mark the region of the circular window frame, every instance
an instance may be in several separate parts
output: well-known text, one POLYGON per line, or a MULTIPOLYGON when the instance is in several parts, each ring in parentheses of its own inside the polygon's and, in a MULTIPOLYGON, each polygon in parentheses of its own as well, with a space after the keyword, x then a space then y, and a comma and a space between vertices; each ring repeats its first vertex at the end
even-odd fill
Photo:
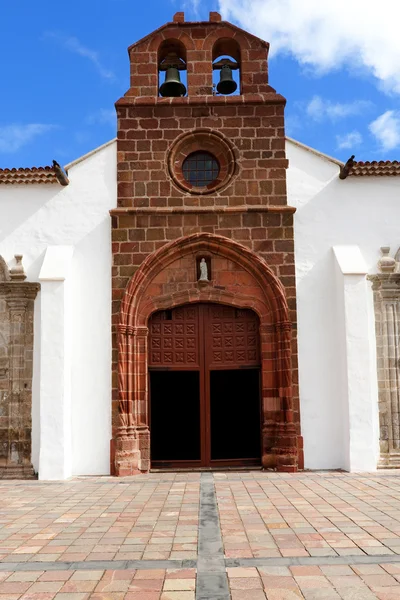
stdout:
MULTIPOLYGON (((190 185, 194 185, 194 187, 201 187, 205 188, 213 185, 218 178, 220 173, 220 165, 214 154, 203 150, 190 153, 182 162, 182 169, 186 182, 190 185), (203 173, 210 170, 212 174, 217 171, 216 176, 211 179, 212 180, 208 179, 208 184, 206 179, 203 180, 204 184, 202 185, 196 185, 189 181, 191 173, 193 176, 193 171, 198 172, 198 169, 193 169, 189 166, 186 173, 186 164, 193 159, 199 155, 205 157, 201 160, 204 162, 206 161, 211 161, 214 165, 209 169, 204 168, 199 172, 203 173)), ((196 164, 198 167, 198 161, 196 158, 196 164)), ((192 167, 194 163, 190 163, 192 167)))
POLYGON ((227 186, 235 172, 236 166, 235 154, 231 146, 223 136, 209 130, 197 130, 190 133, 185 133, 178 137, 170 150, 168 158, 168 167, 170 175, 175 184, 181 189, 192 194, 203 195, 214 193, 227 186), (206 152, 212 155, 219 165, 220 170, 219 174, 215 180, 206 186, 195 186, 186 180, 183 171, 183 163, 189 156, 196 152, 206 152))

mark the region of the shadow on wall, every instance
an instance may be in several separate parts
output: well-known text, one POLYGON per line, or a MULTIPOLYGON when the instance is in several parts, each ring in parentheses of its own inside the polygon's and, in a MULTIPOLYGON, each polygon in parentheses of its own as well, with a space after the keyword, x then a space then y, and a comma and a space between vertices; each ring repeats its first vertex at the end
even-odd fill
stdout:
POLYGON ((111 288, 111 241, 110 218, 108 215, 98 226, 80 240, 75 249, 73 259, 73 296, 74 316, 73 327, 74 349, 72 360, 72 452, 73 474, 81 475, 90 473, 94 475, 108 474, 110 465, 111 413, 111 288))
MULTIPOLYGON (((337 176, 332 177, 332 164, 325 166, 325 185, 319 186, 323 181, 321 175, 314 185, 320 187, 319 191, 298 207, 295 218, 296 281, 297 285, 299 364, 299 379, 302 429, 305 451, 305 464, 307 468, 345 468, 345 455, 346 417, 343 413, 344 394, 346 390, 346 375, 343 360, 343 316, 339 314, 338 291, 336 280, 336 267, 332 246, 357 243, 356 234, 359 222, 357 215, 350 215, 348 209, 348 194, 337 176)), ((311 179, 318 173, 318 168, 311 169, 309 160, 304 160, 301 164, 311 179)), ((299 163, 296 156, 296 168, 299 163)))
MULTIPOLYGON (((4 185, 0 187, 0 239, 1 243, 5 242, 10 235, 21 226, 21 221, 25 222, 30 219, 40 211, 58 195, 65 191, 58 185, 16 185, 4 185)), ((8 261, 10 257, 3 257, 8 261)))
POLYGON ((110 219, 108 210, 116 206, 116 143, 112 142, 93 155, 72 166, 69 171, 70 184, 62 189, 59 185, 0 186, 0 252, 9 263, 17 252, 24 255, 23 262, 29 280, 37 280, 42 262, 40 258, 49 245, 68 245, 75 246, 102 222, 110 219))
POLYGON ((340 402, 343 386, 343 377, 340 356, 338 352, 338 324, 336 316, 336 299, 334 261, 333 252, 328 250, 319 256, 318 262, 312 266, 297 284, 298 324, 299 366, 299 381, 302 431, 304 442, 306 468, 343 468, 343 447, 342 406, 340 402))
POLYGON ((295 240, 299 343, 299 365, 302 429, 304 438, 306 466, 310 468, 336 468, 345 466, 342 460, 346 439, 342 436, 348 436, 343 411, 343 401, 347 388, 346 369, 343 363, 344 325, 344 316, 340 314, 339 302, 342 291, 336 283, 336 268, 332 247, 337 246, 358 246, 371 274, 377 272, 377 263, 380 257, 380 246, 390 245, 394 254, 400 244, 398 233, 398 224, 400 220, 400 178, 365 177, 361 178, 351 177, 342 182, 335 173, 336 166, 323 161, 311 158, 304 152, 299 156, 294 153, 294 167, 289 177, 292 195, 298 208, 295 217, 295 240))

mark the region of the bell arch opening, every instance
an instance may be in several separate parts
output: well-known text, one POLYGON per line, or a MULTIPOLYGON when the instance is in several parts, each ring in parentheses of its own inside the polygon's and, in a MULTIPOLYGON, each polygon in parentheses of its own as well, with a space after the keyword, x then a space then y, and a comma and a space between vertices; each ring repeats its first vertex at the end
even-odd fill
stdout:
POLYGON ((240 46, 237 41, 231 38, 220 38, 215 43, 212 50, 213 70, 213 86, 217 93, 222 95, 241 94, 241 53, 240 46))
POLYGON ((158 51, 159 96, 164 97, 182 97, 186 95, 187 91, 187 52, 186 47, 183 42, 177 39, 166 39, 160 45, 158 51))

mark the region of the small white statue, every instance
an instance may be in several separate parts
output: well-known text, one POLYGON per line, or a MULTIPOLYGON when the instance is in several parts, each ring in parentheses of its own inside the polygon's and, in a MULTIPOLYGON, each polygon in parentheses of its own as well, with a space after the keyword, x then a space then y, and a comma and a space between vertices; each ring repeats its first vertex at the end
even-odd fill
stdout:
POLYGON ((205 258, 202 258, 200 264, 200 276, 199 281, 209 281, 208 276, 208 269, 207 264, 205 258))

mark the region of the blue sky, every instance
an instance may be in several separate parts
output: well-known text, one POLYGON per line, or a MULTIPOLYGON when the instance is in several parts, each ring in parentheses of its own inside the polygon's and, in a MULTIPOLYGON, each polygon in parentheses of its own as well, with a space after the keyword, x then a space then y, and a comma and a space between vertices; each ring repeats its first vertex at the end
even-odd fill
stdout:
POLYGON ((221 10, 225 17, 271 42, 270 83, 287 98, 287 134, 323 152, 345 161, 353 152, 358 160, 400 159, 400 70, 398 33, 397 0, 384 0, 393 10, 383 10, 376 14, 362 9, 370 0, 337 1, 332 3, 309 0, 152 0, 143 3, 136 0, 71 0, 67 3, 22 0, 21 3, 3 3, 0 25, 1 76, 0 109, 0 168, 51 164, 52 158, 64 165, 115 136, 114 102, 127 91, 129 78, 128 46, 171 19, 176 10, 185 10, 187 20, 207 20, 209 10, 221 10))

